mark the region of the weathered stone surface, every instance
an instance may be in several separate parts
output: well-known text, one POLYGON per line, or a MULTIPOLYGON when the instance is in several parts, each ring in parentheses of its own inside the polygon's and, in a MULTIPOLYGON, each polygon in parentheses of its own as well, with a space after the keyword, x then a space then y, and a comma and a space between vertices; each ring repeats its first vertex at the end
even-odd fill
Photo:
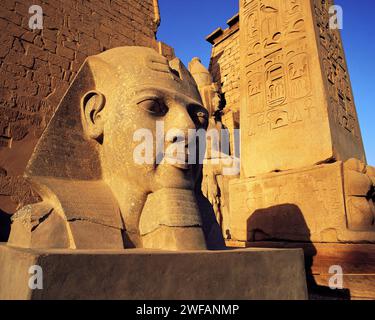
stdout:
POLYGON ((208 199, 212 206, 215 213, 216 219, 221 229, 224 239, 228 239, 229 235, 227 231, 230 229, 230 206, 229 183, 230 181, 239 177, 239 175, 227 175, 223 174, 225 168, 227 168, 233 165, 232 159, 228 158, 214 159, 206 159, 203 167, 202 194, 208 199), (228 159, 230 164, 228 167, 228 159))
POLYGON ((202 228, 201 218, 193 192, 200 169, 199 165, 189 164, 187 153, 191 141, 180 140, 187 138, 189 130, 206 129, 209 115, 202 105, 196 83, 179 59, 168 60, 151 48, 139 47, 119 47, 87 59, 60 104, 54 116, 40 139, 28 165, 25 174, 50 211, 46 212, 41 205, 36 205, 15 215, 14 228, 11 232, 11 244, 33 248, 116 249, 128 247, 154 248, 176 250, 206 249, 206 241, 202 228), (146 131, 154 140, 143 148, 152 154, 146 159, 136 151, 141 143, 133 136, 146 131), (49 230, 57 232, 39 237, 38 230, 49 230), (163 128, 160 132, 155 123, 163 120, 163 128), (153 149, 155 144, 163 144, 161 151, 153 149), (178 160, 171 150, 180 152, 178 160), (182 151, 177 146, 183 142, 182 151), (56 215, 62 219, 51 220, 56 215))
MULTIPOLYGON (((348 216, 348 226, 351 230, 356 231, 368 231, 369 227, 374 225, 375 217, 375 213, 373 201, 369 200, 364 197, 348 197, 346 201, 348 216)), ((367 239, 363 239, 364 242, 367 239)))
POLYGON ((214 80, 220 83, 226 102, 223 112, 229 118, 222 123, 235 123, 234 111, 241 113, 241 176, 245 180, 233 182, 229 189, 230 207, 228 217, 224 212, 223 221, 230 221, 227 238, 256 240, 282 237, 290 241, 303 240, 337 242, 374 241, 374 169, 367 166, 349 77, 339 30, 329 29, 330 16, 328 11, 333 2, 313 0, 302 1, 262 0, 246 0, 240 2, 239 23, 228 21, 229 28, 216 30, 206 38, 212 45, 210 71, 214 80), (307 171, 315 172, 313 168, 325 172, 318 164, 334 162, 338 160, 344 161, 342 174, 337 170, 337 182, 334 175, 313 174, 314 179, 303 181, 307 171), (258 230, 257 225, 250 227, 248 219, 257 211, 257 223, 262 222, 258 230), (232 103, 237 91, 241 92, 241 104, 232 103), (238 74, 241 79, 239 87, 231 84, 238 74), (290 225, 281 221, 284 216, 291 218, 290 225), (344 236, 337 236, 337 229, 342 229, 344 236), (294 222, 292 215, 302 217, 294 222), (263 221, 261 217, 263 213, 269 216, 263 221))
MULTIPOLYGON (((344 163, 344 168, 348 170, 352 170, 364 173, 366 172, 366 164, 363 162, 357 159, 353 158, 351 158, 344 163)), ((371 170, 369 166, 367 170, 371 170)))
POLYGON ((347 209, 348 225, 348 229, 356 231, 368 231, 370 226, 375 224, 375 208, 374 203, 375 199, 374 195, 375 187, 374 179, 371 175, 373 167, 367 166, 355 159, 350 159, 344 163, 344 189, 347 209))
MULTIPOLYGON (((29 8, 33 3, 13 0, 6 0, 7 5, 0 6, 1 47, 0 52, 1 65, 0 71, 0 164, 8 173, 6 178, 0 177, 0 214, 13 214, 20 206, 41 201, 22 177, 27 163, 37 142, 57 107, 61 99, 87 57, 118 46, 135 45, 153 47, 171 58, 174 58, 173 49, 157 41, 155 37, 160 18, 157 0, 148 0, 90 1, 78 2, 74 0, 49 0, 34 4, 40 5, 44 11, 43 30, 31 30, 28 25, 30 17, 29 8)), ((2 225, 0 229, 0 237, 8 237, 2 225)))
POLYGON ((197 85, 204 105, 208 111, 210 116, 213 116, 220 111, 221 103, 221 98, 218 84, 214 82, 211 75, 207 69, 203 66, 199 58, 195 56, 189 64, 189 69, 197 85))
POLYGON ((223 122, 227 127, 231 127, 225 116, 228 112, 233 115, 228 118, 233 117, 235 122, 235 128, 239 129, 240 99, 240 55, 239 32, 239 15, 237 14, 227 21, 228 28, 219 32, 214 32, 205 39, 213 45, 211 55, 209 70, 212 75, 214 81, 220 85, 220 89, 225 99, 225 103, 223 122))
POLYGON ((373 187, 368 185, 368 179, 366 175, 356 171, 361 177, 360 182, 364 181, 363 185, 357 184, 357 189, 363 193, 356 196, 346 193, 346 182, 347 172, 352 173, 353 170, 345 170, 342 161, 332 164, 320 165, 297 170, 269 174, 255 178, 234 180, 230 182, 229 192, 230 198, 230 233, 233 240, 251 241, 274 240, 320 242, 375 242, 375 218, 373 208, 373 199, 367 197, 373 187))
POLYGON ((205 39, 213 45, 211 55, 209 70, 212 76, 214 82, 218 84, 222 97, 222 102, 221 121, 230 134, 230 151, 232 155, 239 156, 239 147, 235 148, 235 135, 234 130, 239 129, 240 107, 240 90, 239 86, 240 70, 239 23, 239 15, 237 14, 226 22, 229 27, 224 30, 218 29, 205 39))
POLYGON ((146 300, 175 299, 191 300, 212 299, 234 300, 259 299, 295 299, 302 300, 307 298, 306 282, 302 249, 285 250, 255 249, 216 251, 169 252, 145 250, 103 251, 27 250, 0 245, 0 299, 117 299, 146 300), (31 265, 40 265, 43 271, 43 290, 29 290, 28 283, 30 278, 29 269, 31 265))
POLYGON ((204 235, 202 231, 201 226, 197 225, 192 227, 181 227, 165 226, 161 226, 153 232, 148 234, 142 235, 142 247, 150 249, 160 249, 172 251, 180 251, 203 250, 207 248, 204 235))
POLYGON ((364 197, 368 194, 371 189, 372 186, 372 182, 369 176, 361 172, 353 170, 345 170, 345 191, 346 195, 351 196, 360 196, 364 197))
POLYGON ((48 247, 59 248, 65 248, 69 247, 69 238, 64 219, 58 214, 50 204, 43 202, 32 205, 28 205, 19 210, 12 218, 13 222, 11 236, 8 241, 9 245, 27 248, 33 247, 36 248, 47 248, 46 243, 48 247))
POLYGON ((339 31, 329 29, 329 18, 328 9, 332 1, 257 1, 241 1, 240 9, 241 101, 241 152, 243 177, 250 177, 274 171, 294 169, 316 164, 332 159, 345 161, 352 157, 366 162, 361 135, 339 31))
POLYGON ((162 189, 148 195, 148 196, 141 215, 139 225, 139 231, 142 238, 143 247, 153 249, 162 249, 177 250, 182 249, 197 250, 206 248, 204 235, 201 230, 202 226, 202 221, 197 203, 194 194, 192 190, 162 189), (154 211, 157 207, 157 212, 154 211))
POLYGON ((316 300, 375 300, 375 246, 372 244, 351 244, 347 243, 343 244, 336 243, 284 242, 268 242, 259 242, 237 243, 237 246, 241 244, 250 248, 280 248, 284 249, 297 248, 303 248, 304 252, 309 299, 316 300), (332 266, 340 267, 343 275, 342 289, 332 290, 329 286, 331 280, 332 284, 332 266))

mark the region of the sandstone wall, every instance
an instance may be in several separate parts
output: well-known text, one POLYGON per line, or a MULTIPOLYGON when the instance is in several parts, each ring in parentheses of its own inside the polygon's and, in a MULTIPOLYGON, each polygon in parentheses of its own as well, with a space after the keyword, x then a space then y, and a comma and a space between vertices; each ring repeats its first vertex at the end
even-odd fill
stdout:
POLYGON ((225 98, 226 104, 224 111, 224 113, 232 112, 236 123, 235 125, 238 129, 239 121, 239 98, 240 96, 239 83, 240 63, 239 40, 239 16, 236 15, 227 21, 228 28, 224 30, 220 28, 217 29, 205 39, 213 45, 209 70, 213 77, 214 81, 220 84, 222 92, 225 98))
POLYGON ((43 130, 48 123, 60 100, 86 57, 114 47, 129 45, 147 46, 166 51, 168 56, 172 52, 154 39, 160 19, 157 0, 36 0, 2 0, 0 11, 0 88, 0 242, 1 240, 1 227, 9 217, 5 213, 13 213, 21 204, 37 200, 21 176, 34 147, 43 130), (44 17, 42 30, 30 30, 29 19, 33 14, 29 14, 29 7, 35 4, 41 6, 44 17))

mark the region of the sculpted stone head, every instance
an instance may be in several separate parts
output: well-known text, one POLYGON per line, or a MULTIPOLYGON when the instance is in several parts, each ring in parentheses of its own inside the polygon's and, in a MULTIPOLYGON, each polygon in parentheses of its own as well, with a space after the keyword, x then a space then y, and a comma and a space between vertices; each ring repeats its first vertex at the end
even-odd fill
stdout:
MULTIPOLYGON (((173 144, 185 143, 184 154, 178 156, 187 159, 188 129, 207 128, 208 114, 202 103, 198 89, 191 75, 178 59, 169 61, 152 49, 141 47, 120 47, 88 58, 65 96, 37 146, 27 168, 26 175, 41 195, 46 205, 45 212, 50 206, 64 224, 68 234, 64 239, 73 247, 97 247, 95 239, 89 241, 84 233, 90 229, 94 233, 103 227, 106 231, 100 231, 103 243, 108 243, 108 247, 120 247, 119 233, 126 246, 173 249, 205 249, 205 241, 201 228, 201 221, 194 197, 193 190, 197 173, 197 166, 179 162, 178 164, 160 163, 163 157, 169 157, 163 151, 173 144), (140 143, 133 135, 140 130, 145 130, 154 136, 151 162, 139 163, 134 159, 134 151, 140 143), (165 134, 172 129, 178 129, 175 134, 165 134), (157 127, 162 122, 162 133, 157 127)), ((46 220, 33 217, 43 215, 32 210, 18 215, 29 221, 46 220)))
POLYGON ((151 193, 163 188, 173 188, 192 189, 192 166, 184 165, 175 166, 171 165, 159 165, 156 160, 162 158, 163 154, 156 154, 156 144, 151 163, 136 164, 133 158, 134 150, 140 141, 133 141, 134 133, 138 130, 146 129, 153 133, 154 143, 164 143, 164 149, 168 149, 168 145, 187 138, 189 129, 204 128, 207 124, 207 113, 202 105, 199 93, 191 76, 179 61, 168 62, 166 58, 151 49, 135 47, 130 48, 119 48, 108 51, 89 60, 89 64, 94 76, 96 84, 95 89, 86 93, 82 100, 82 107, 84 115, 84 128, 88 136, 98 142, 102 168, 105 178, 110 179, 110 183, 133 186, 131 187, 144 193, 151 193), (175 127, 185 136, 167 136, 164 142, 159 140, 156 133, 156 122, 162 120, 165 132, 175 127))

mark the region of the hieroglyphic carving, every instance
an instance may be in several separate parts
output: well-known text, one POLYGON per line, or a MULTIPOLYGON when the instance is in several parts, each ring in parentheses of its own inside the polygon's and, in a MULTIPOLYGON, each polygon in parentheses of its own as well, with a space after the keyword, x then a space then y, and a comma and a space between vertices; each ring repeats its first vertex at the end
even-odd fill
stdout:
POLYGON ((310 60, 307 53, 304 30, 305 30, 302 8, 299 0, 280 1, 276 0, 254 0, 245 2, 245 11, 244 24, 246 28, 246 39, 247 51, 246 60, 248 96, 248 105, 249 117, 252 129, 247 134, 254 135, 260 132, 264 132, 264 125, 268 123, 267 127, 270 133, 274 129, 286 126, 301 119, 306 101, 288 107, 294 100, 304 98, 311 93, 310 70, 309 64, 310 60), (284 107, 273 110, 280 106, 284 107))
POLYGON ((255 0, 247 2, 244 21, 246 27, 247 59, 248 109, 250 113, 248 117, 251 127, 249 134, 253 135, 267 131, 271 133, 273 129, 277 129, 302 120, 306 111, 306 107, 312 100, 305 100, 299 104, 293 103, 296 99, 301 99, 311 94, 311 89, 309 59, 306 48, 306 44, 303 40, 305 28, 301 4, 299 0, 283 1, 276 0, 260 1, 255 0))
POLYGON ((338 30, 327 30, 329 23, 328 4, 321 5, 326 1, 316 0, 249 0, 241 2, 240 15, 241 88, 241 141, 242 173, 246 178, 273 171, 292 169, 326 161, 329 159, 346 160, 353 157, 365 162, 365 157, 341 41, 338 30))
POLYGON ((266 95, 267 105, 271 107, 276 106, 281 104, 285 101, 286 97, 285 70, 283 64, 279 63, 273 64, 273 62, 268 62, 265 67, 269 66, 266 71, 266 95))
POLYGON ((333 2, 332 0, 323 1, 319 0, 314 0, 315 22, 319 31, 319 39, 320 53, 322 56, 323 71, 326 79, 329 95, 329 110, 336 124, 345 129, 359 142, 361 139, 359 126, 355 108, 354 101, 350 82, 344 55, 343 47, 339 30, 330 28, 328 22, 330 17, 329 13, 329 9, 333 2))
POLYGON ((290 94, 291 98, 302 98, 309 94, 311 91, 310 75, 308 59, 309 59, 306 53, 302 53, 293 57, 289 60, 287 68, 288 72, 288 79, 290 86, 290 94))

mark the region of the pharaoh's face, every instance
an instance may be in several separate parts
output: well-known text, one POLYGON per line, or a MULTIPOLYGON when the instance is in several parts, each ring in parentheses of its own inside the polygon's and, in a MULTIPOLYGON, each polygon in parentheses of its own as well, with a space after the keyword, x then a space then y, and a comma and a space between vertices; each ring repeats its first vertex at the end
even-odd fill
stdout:
POLYGON ((166 60, 155 53, 155 55, 146 56, 139 64, 139 74, 126 74, 120 77, 120 85, 115 85, 109 91, 105 93, 106 105, 103 115, 102 165, 111 176, 145 193, 153 192, 162 188, 173 188, 188 189, 193 188, 197 165, 188 164, 189 129, 195 129, 206 128, 208 117, 206 109, 202 105, 198 91, 185 79, 181 73, 172 72, 166 60), (152 66, 156 59, 157 67, 152 66))

